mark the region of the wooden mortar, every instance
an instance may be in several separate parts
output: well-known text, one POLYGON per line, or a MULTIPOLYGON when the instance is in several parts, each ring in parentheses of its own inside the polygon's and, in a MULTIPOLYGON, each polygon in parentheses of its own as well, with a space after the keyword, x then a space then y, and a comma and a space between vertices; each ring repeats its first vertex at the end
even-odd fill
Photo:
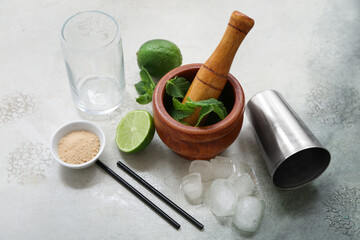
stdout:
MULTIPOLYGON (((254 24, 254 20, 243 14, 237 11, 234 11, 231 16, 225 32, 218 46, 209 58, 197 73, 183 101, 183 103, 187 101, 187 97, 194 101, 198 101, 213 98, 218 99, 228 79, 229 71, 236 53, 240 45, 247 34, 252 28, 254 24)), ((200 108, 197 108, 193 114, 183 120, 185 122, 192 126, 196 124, 199 118, 200 108)))
POLYGON ((168 113, 172 107, 172 97, 166 94, 165 90, 167 81, 177 76, 192 80, 203 64, 187 64, 174 69, 168 73, 158 82, 154 91, 152 105, 153 103, 153 110, 154 124, 159 137, 168 147, 178 154, 187 159, 192 160, 199 159, 206 160, 211 159, 223 151, 235 141, 242 127, 245 104, 245 96, 242 88, 240 84, 232 74, 228 73, 228 80, 220 97, 229 113, 227 117, 221 121, 215 124, 202 127, 198 127, 188 126, 174 120, 168 113))

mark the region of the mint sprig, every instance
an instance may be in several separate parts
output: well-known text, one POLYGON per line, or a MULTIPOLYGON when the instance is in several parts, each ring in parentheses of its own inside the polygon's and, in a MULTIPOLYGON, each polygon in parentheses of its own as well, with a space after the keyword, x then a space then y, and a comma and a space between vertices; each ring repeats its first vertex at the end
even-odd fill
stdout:
POLYGON ((135 100, 140 104, 147 104, 151 102, 152 100, 152 96, 156 85, 153 81, 150 75, 147 70, 143 67, 141 68, 140 75, 141 81, 135 84, 135 87, 140 96, 135 100))
POLYGON ((194 126, 198 126, 204 118, 206 116, 213 112, 217 114, 222 121, 227 115, 227 111, 222 102, 217 100, 213 98, 205 100, 199 101, 193 101, 188 97, 186 103, 181 103, 187 92, 190 86, 190 84, 185 78, 181 77, 176 77, 168 81, 166 85, 166 93, 172 97, 173 107, 171 111, 170 110, 170 115, 177 121, 184 123, 182 120, 187 117, 193 114, 196 108, 200 107, 201 109, 199 115, 198 123, 194 126))
POLYGON ((198 102, 192 101, 188 96, 186 104, 189 106, 194 108, 201 107, 201 109, 199 115, 199 119, 196 125, 195 126, 199 125, 203 118, 212 112, 214 112, 218 115, 221 120, 225 118, 227 115, 227 111, 222 102, 217 100, 213 98, 205 100, 197 101, 198 102))

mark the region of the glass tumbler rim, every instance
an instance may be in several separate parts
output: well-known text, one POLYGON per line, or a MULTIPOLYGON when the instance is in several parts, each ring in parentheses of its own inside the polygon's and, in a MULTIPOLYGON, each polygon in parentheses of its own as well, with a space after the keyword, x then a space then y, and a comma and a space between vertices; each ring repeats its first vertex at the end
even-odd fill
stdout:
POLYGON ((120 34, 119 26, 115 18, 108 14, 104 12, 97 10, 84 10, 86 11, 81 11, 74 14, 67 19, 64 23, 61 30, 61 42, 67 46, 68 47, 75 50, 83 52, 95 52, 104 50, 115 44, 118 44, 116 40, 120 40, 121 37, 120 34), (115 24, 116 28, 116 33, 113 39, 103 46, 97 48, 89 49, 83 49, 70 42, 65 38, 64 31, 68 23, 74 18, 85 13, 96 13, 101 14, 109 18, 115 24))

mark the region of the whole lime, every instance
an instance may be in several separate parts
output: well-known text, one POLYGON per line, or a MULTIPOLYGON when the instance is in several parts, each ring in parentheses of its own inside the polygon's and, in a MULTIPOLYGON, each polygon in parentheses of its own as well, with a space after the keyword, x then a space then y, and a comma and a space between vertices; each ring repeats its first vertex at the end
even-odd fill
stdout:
POLYGON ((159 39, 155 39, 146 42, 141 46, 137 53, 137 62, 140 69, 143 67, 147 70, 152 77, 160 79, 162 77, 168 72, 173 69, 181 65, 182 63, 182 55, 180 49, 173 43, 167 40, 159 39))

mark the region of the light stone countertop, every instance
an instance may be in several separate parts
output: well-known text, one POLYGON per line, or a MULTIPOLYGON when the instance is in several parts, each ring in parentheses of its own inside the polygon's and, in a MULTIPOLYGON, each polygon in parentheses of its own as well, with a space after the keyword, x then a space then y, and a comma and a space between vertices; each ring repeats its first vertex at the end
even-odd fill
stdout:
POLYGON ((360 1, 354 0, 286 1, 282 0, 182 1, 153 0, 149 1, 113 0, 93 1, 37 1, 14 0, 0 2, 0 216, 0 239, 293 239, 360 239, 360 162, 359 158, 360 122, 360 1), (275 89, 281 93, 333 156, 327 171, 310 185, 294 191, 282 191, 273 186, 251 128, 246 118, 239 138, 221 155, 232 158, 237 163, 247 163, 251 168, 266 204, 265 214, 259 229, 254 235, 242 235, 232 224, 230 219, 217 219, 206 206, 192 206, 187 203, 180 189, 181 178, 186 175, 190 162, 179 157, 164 145, 156 134, 150 145, 142 152, 130 155, 119 153, 114 140, 117 123, 129 110, 142 109, 152 113, 151 105, 142 106, 135 102, 136 92, 133 86, 139 79, 139 71, 136 61, 136 52, 143 42, 156 38, 167 39, 177 44, 183 53, 183 64, 205 62, 220 41, 230 15, 236 9, 255 19, 255 25, 242 44, 233 62, 231 72, 243 86, 247 100, 260 90, 275 89), (61 52, 59 36, 62 23, 75 12, 92 9, 107 12, 118 20, 123 38, 126 84, 126 96, 120 108, 102 119, 91 119, 105 130, 107 143, 102 160, 147 196, 182 225, 178 232, 95 165, 85 170, 69 170, 59 165, 49 154, 49 141, 52 133, 60 125, 68 121, 86 118, 77 112, 73 104, 61 52), (120 159, 205 225, 205 229, 201 232, 141 187, 115 165, 120 159))

